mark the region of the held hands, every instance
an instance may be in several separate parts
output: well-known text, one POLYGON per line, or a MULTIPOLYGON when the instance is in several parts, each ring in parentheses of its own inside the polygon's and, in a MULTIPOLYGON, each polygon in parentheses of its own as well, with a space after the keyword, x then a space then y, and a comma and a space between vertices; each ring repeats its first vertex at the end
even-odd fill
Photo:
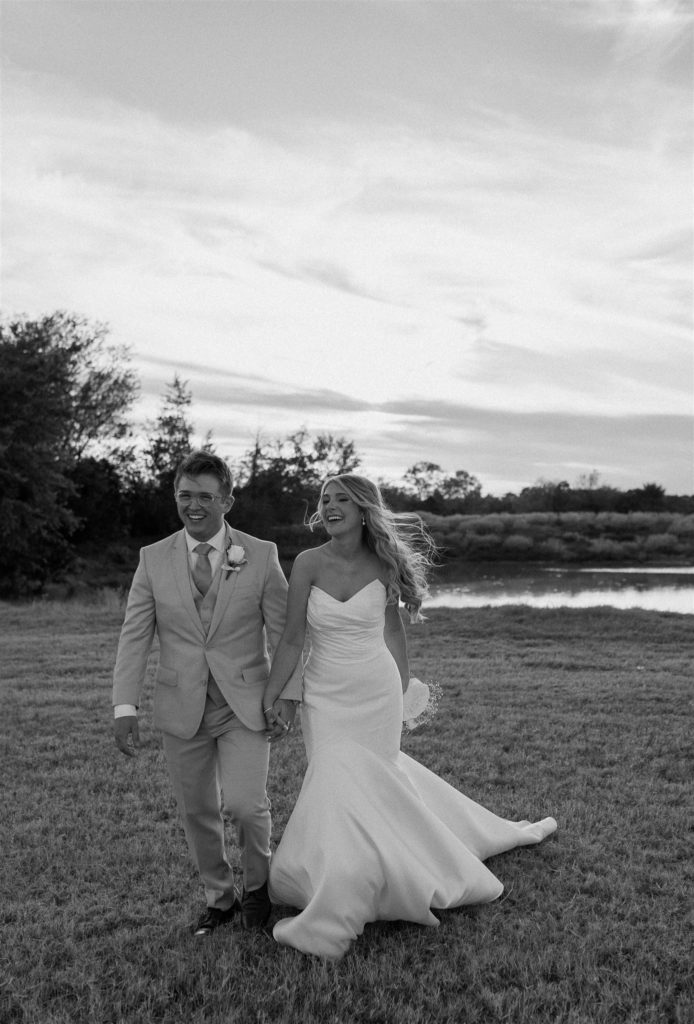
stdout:
POLYGON ((291 731, 296 713, 296 702, 278 699, 271 704, 264 702, 263 711, 266 724, 266 737, 269 743, 282 739, 291 731))
POLYGON ((140 746, 138 721, 137 716, 131 716, 127 715, 114 719, 114 736, 116 745, 121 752, 126 755, 132 757, 136 755, 136 750, 140 746), (132 736, 132 745, 128 742, 132 736))

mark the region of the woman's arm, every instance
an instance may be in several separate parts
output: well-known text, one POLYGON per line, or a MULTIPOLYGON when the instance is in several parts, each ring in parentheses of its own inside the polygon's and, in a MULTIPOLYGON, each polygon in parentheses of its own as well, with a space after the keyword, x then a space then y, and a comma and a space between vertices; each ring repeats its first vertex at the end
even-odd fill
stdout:
POLYGON ((409 683, 409 668, 406 636, 398 605, 394 603, 386 605, 384 635, 385 642, 397 665, 401 678, 403 692, 405 692, 409 683))
POLYGON ((287 611, 284 629, 272 661, 270 677, 266 686, 263 701, 263 710, 270 709, 279 697, 292 674, 303 651, 306 627, 306 609, 313 575, 311 551, 299 553, 296 559, 291 573, 287 598, 287 611))

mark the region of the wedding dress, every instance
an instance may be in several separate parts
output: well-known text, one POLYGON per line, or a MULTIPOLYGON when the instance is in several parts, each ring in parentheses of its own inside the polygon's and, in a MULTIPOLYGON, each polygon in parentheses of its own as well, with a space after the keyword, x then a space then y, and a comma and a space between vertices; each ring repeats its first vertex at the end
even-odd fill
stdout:
POLYGON ((383 639, 386 588, 376 579, 342 603, 315 586, 310 591, 307 614, 312 647, 305 668, 301 723, 309 763, 299 797, 270 866, 270 894, 273 902, 299 908, 301 913, 278 920, 272 933, 277 941, 304 952, 334 959, 342 957, 368 921, 405 920, 433 926, 439 924, 431 910, 495 900, 504 887, 481 861, 517 846, 537 843, 558 827, 552 817, 535 823, 507 821, 478 805, 400 750, 403 711, 402 690, 398 669, 383 639))

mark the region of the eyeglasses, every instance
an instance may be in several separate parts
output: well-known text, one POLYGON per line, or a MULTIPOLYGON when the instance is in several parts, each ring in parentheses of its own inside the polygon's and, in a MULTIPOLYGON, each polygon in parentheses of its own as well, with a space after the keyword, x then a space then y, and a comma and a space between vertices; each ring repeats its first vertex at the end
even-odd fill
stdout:
POLYGON ((189 504, 194 500, 196 500, 202 507, 209 507, 217 500, 224 501, 224 495, 217 495, 207 492, 192 492, 183 490, 175 493, 175 497, 178 503, 186 505, 189 504))

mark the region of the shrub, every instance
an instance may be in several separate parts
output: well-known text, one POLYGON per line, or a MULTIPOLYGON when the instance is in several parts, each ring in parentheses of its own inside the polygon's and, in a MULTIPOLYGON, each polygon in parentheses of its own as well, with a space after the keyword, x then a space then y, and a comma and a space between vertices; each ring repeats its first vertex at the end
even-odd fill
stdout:
POLYGON ((433 536, 442 558, 447 559, 461 558, 467 550, 469 545, 467 537, 463 535, 441 535, 433 532, 433 536))
POLYGON ((528 526, 535 527, 541 526, 552 523, 556 521, 556 514, 549 512, 529 512, 523 514, 521 517, 528 526))
POLYGON ((488 533, 501 534, 505 530, 505 525, 500 515, 490 514, 486 516, 478 518, 474 524, 475 530, 479 533, 488 533))
POLYGON ((533 540, 526 536, 518 534, 513 534, 504 539, 502 546, 508 553, 512 552, 518 554, 528 552, 533 546, 533 540))
POLYGON ((542 555, 555 560, 566 561, 569 557, 569 551, 566 545, 559 538, 549 538, 541 543, 539 551, 542 555))
POLYGON ((646 537, 643 546, 646 551, 652 552, 656 551, 660 552, 673 551, 679 547, 677 537, 670 533, 660 533, 646 537))
POLYGON ((513 560, 559 559, 565 562, 620 561, 641 564, 674 556, 680 561, 694 558, 694 514, 650 512, 568 512, 559 514, 548 512, 512 513, 504 512, 485 515, 456 514, 448 517, 427 513, 423 516, 440 548, 442 560, 463 559, 485 561, 506 558, 513 560))
POLYGON ((650 512, 632 512, 627 514, 626 518, 630 521, 634 531, 655 533, 655 531, 666 532, 673 518, 673 514, 650 512))
POLYGON ((618 560, 624 558, 624 547, 619 543, 609 538, 601 537, 590 539, 589 546, 589 552, 592 557, 596 556, 610 560, 618 560))
POLYGON ((691 537, 694 533, 694 515, 675 515, 671 524, 668 529, 668 532, 677 536, 686 537, 691 537))
POLYGON ((584 539, 582 533, 571 531, 567 531, 560 534, 561 541, 566 545, 576 545, 581 543, 584 539))
POLYGON ((585 513, 573 512, 567 512, 559 514, 558 518, 558 523, 562 530, 569 528, 578 529, 580 530, 585 521, 585 513))
POLYGON ((487 551, 499 547, 499 538, 493 534, 483 534, 469 533, 468 538, 470 548, 487 551))

